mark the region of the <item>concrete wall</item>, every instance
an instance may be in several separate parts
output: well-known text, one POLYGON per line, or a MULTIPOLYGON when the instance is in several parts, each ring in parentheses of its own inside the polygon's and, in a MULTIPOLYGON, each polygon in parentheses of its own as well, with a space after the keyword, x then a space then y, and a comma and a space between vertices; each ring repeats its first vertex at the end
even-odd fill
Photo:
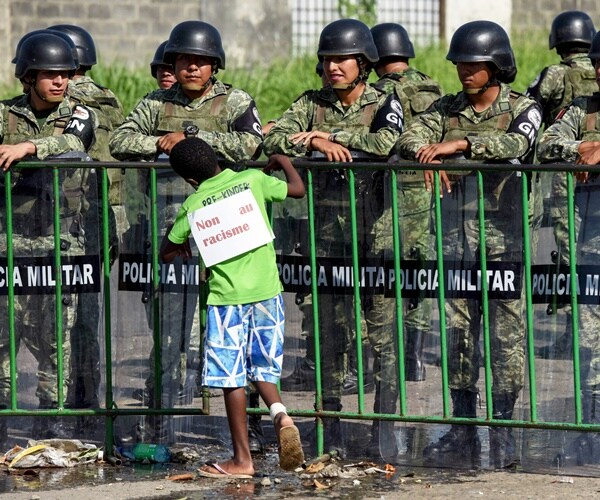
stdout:
POLYGON ((14 48, 22 35, 30 31, 56 24, 74 24, 82 26, 91 33, 96 43, 99 60, 105 63, 119 61, 139 67, 148 65, 158 44, 167 38, 173 26, 184 20, 199 19, 213 24, 221 32, 228 67, 245 66, 289 55, 291 43, 291 14, 287 1, 249 0, 133 0, 49 0, 40 1, 0 0, 0 49, 4 56, 0 62, 0 78, 3 82, 10 81, 14 69, 10 62, 14 54, 14 48))
POLYGON ((448 43, 457 28, 467 22, 478 20, 484 20, 493 21, 499 24, 509 33, 511 29, 511 20, 514 1, 510 0, 484 1, 476 2, 472 0, 446 0, 446 7, 445 38, 448 43))
POLYGON ((557 14, 566 10, 581 10, 588 13, 595 23, 596 29, 600 29, 600 1, 596 0, 513 0, 513 14, 512 21, 514 30, 522 31, 527 29, 538 28, 549 34, 552 21, 557 14))

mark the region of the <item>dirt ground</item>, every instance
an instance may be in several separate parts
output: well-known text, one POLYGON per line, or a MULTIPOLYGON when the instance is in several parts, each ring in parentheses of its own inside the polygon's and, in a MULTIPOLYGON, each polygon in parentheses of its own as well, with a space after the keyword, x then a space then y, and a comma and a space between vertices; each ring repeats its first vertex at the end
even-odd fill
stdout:
POLYGON ((313 481, 299 479, 298 474, 291 473, 274 479, 268 475, 250 480, 218 481, 202 478, 176 482, 154 473, 154 479, 128 477, 129 471, 110 473, 111 478, 98 485, 100 470, 75 484, 69 480, 43 485, 25 481, 16 483, 14 491, 1 494, 2 498, 18 500, 62 500, 66 498, 91 499, 111 498, 115 500, 144 499, 231 499, 259 497, 264 498, 299 498, 381 499, 420 498, 436 499, 440 498, 535 499, 593 498, 600 497, 600 479, 590 478, 507 472, 462 473, 442 471, 413 471, 399 470, 392 477, 368 477, 355 480, 337 479, 321 483, 328 488, 318 489, 313 481))

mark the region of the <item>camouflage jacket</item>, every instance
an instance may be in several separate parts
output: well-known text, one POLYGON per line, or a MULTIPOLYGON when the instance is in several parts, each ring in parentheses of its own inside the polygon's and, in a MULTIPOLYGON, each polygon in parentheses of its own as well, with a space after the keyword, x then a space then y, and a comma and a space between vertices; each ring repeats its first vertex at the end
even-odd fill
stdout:
MULTIPOLYGON (((94 110, 72 96, 67 96, 50 114, 41 127, 29 104, 28 95, 0 103, 0 136, 2 144, 16 144, 26 141, 33 143, 37 149, 36 157, 41 160, 70 153, 87 152, 93 145, 98 124, 97 116, 94 110)), ((52 173, 49 169, 14 169, 12 180, 13 212, 13 222, 18 230, 37 236, 49 234, 52 223, 54 203, 52 173)), ((61 168, 60 173, 60 218, 71 217, 87 210, 89 203, 86 197, 90 186, 89 169, 75 168, 61 168)))
POLYGON ((234 89, 216 79, 206 96, 190 101, 178 84, 167 90, 157 90, 150 93, 143 98, 126 118, 124 123, 114 131, 110 141, 110 150, 112 155, 119 160, 153 160, 157 154, 156 143, 159 137, 170 132, 182 131, 188 126, 194 124, 200 129, 198 136, 212 146, 216 153, 227 160, 235 162, 249 160, 258 157, 263 139, 259 117, 254 100, 243 90, 234 89))
POLYGON ((95 106, 98 110, 97 114, 99 121, 97 133, 97 139, 94 145, 89 152, 91 157, 95 160, 102 161, 114 161, 115 159, 110 155, 109 146, 110 133, 124 122, 124 115, 122 106, 116 95, 108 89, 99 85, 92 79, 88 76, 82 76, 69 81, 69 92, 76 96, 80 96, 87 101, 90 106, 95 106))
POLYGON ((382 76, 374 85, 377 88, 388 94, 395 92, 399 98, 404 112, 404 125, 408 126, 413 118, 426 110, 429 106, 443 95, 441 87, 439 84, 428 76, 411 67, 402 72, 389 73, 382 76))
POLYGON ((556 161, 567 161, 571 162, 577 160, 579 144, 585 141, 600 141, 600 92, 591 97, 583 97, 575 99, 571 104, 543 134, 539 143, 537 153, 540 160, 545 162, 556 161))
POLYGON ((15 144, 25 141, 33 143, 36 147, 36 157, 42 160, 50 156, 54 156, 73 151, 87 152, 94 142, 98 123, 97 115, 93 109, 74 96, 67 96, 47 118, 44 124, 41 128, 29 104, 27 95, 23 95, 18 98, 0 102, 0 142, 4 144, 15 144), (76 127, 70 127, 77 118, 86 122, 85 128, 80 130, 76 127), (76 107, 79 111, 74 114, 76 107))
POLYGON ((594 69, 590 59, 584 54, 578 54, 565 58, 561 63, 546 67, 534 80, 528 88, 526 94, 536 100, 542 108, 543 118, 546 127, 550 126, 554 121, 560 110, 566 106, 577 97, 593 94, 597 89, 594 69))
POLYGON ((335 92, 329 86, 318 90, 309 90, 301 95, 275 124, 265 138, 264 149, 267 155, 278 153, 294 156, 305 156, 310 153, 305 146, 292 144, 289 137, 296 133, 316 129, 326 132, 336 132, 336 142, 352 150, 360 151, 381 157, 388 157, 402 130, 403 124, 403 115, 401 105, 395 95, 387 95, 367 84, 364 92, 358 100, 345 110, 335 92))
POLYGON ((425 145, 439 143, 464 138, 471 143, 471 151, 467 158, 476 161, 502 161, 514 159, 522 160, 533 151, 541 120, 540 108, 533 99, 512 91, 508 85, 501 84, 500 92, 495 102, 487 109, 480 113, 476 112, 463 92, 453 95, 446 95, 434 103, 428 110, 417 117, 403 133, 397 145, 399 156, 413 161, 418 150, 425 145))

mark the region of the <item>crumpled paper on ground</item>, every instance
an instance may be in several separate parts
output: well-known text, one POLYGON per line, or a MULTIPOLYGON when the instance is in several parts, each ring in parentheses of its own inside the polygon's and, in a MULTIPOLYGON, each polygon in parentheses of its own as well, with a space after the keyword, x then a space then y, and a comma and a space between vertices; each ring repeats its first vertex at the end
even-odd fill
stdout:
POLYGON ((103 450, 92 444, 85 444, 78 440, 72 439, 49 439, 36 441, 30 439, 26 448, 16 446, 4 454, 0 459, 0 464, 8 465, 9 469, 23 469, 47 467, 72 467, 85 464, 93 463, 102 458, 101 454, 103 450))

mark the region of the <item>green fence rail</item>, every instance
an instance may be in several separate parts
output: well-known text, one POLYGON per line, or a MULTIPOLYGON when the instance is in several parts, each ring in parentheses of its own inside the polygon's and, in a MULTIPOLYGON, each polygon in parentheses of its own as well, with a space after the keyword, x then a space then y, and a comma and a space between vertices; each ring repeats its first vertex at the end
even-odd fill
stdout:
MULTIPOLYGON (((291 410, 290 414, 300 417, 316 418, 317 427, 317 453, 323 452, 323 417, 338 417, 351 420, 374 420, 434 424, 450 424, 596 432, 600 432, 600 425, 584 422, 582 411, 579 342, 578 293, 571 293, 573 343, 572 360, 574 420, 539 420, 538 415, 534 322, 530 213, 530 191, 532 175, 544 172, 566 172, 568 183, 569 268, 571 290, 578 290, 574 206, 575 191, 574 173, 582 167, 568 164, 536 165, 444 165, 443 169, 450 172, 469 170, 475 173, 477 189, 477 210, 480 244, 479 262, 482 275, 487 277, 488 259, 485 249, 485 210, 483 182, 488 173, 502 171, 518 171, 521 179, 521 198, 513 202, 522 212, 521 227, 514 230, 523 232, 523 289, 526 311, 525 324, 529 418, 508 420, 492 419, 492 404, 487 404, 485 416, 476 418, 452 417, 449 387, 448 359, 449 351, 447 329, 442 218, 438 165, 398 164, 355 161, 349 165, 295 160, 295 165, 305 176, 307 187, 306 205, 310 250, 309 261, 313 302, 312 316, 314 327, 316 372, 314 407, 291 410), (362 352, 360 245, 357 223, 357 184, 355 173, 359 171, 384 171, 387 176, 392 215, 393 267, 396 278, 401 276, 401 249, 402 233, 397 192, 398 174, 407 169, 419 171, 426 169, 436 170, 432 204, 435 263, 439 281, 437 298, 438 308, 441 377, 439 391, 442 402, 442 415, 425 415, 411 414, 408 409, 405 373, 403 313, 404 309, 400 279, 394 282, 396 339, 398 344, 397 381, 399 392, 399 408, 396 414, 376 413, 365 409, 364 392, 365 367, 362 352), (322 373, 320 339, 323 334, 319 326, 318 259, 316 249, 315 221, 320 216, 316 207, 314 175, 325 170, 342 171, 346 174, 351 218, 351 262, 353 277, 354 337, 359 385, 356 411, 326 411, 323 406, 323 380, 328 374, 322 373)), ((73 162, 21 162, 11 170, 48 168, 52 170, 54 205, 54 226, 56 286, 56 339, 58 354, 58 408, 50 410, 19 408, 17 386, 18 369, 15 336, 15 289, 13 278, 16 254, 13 245, 13 236, 18 229, 13 226, 13 201, 12 196, 13 174, 9 169, 0 180, 4 183, 4 220, 7 245, 6 252, 8 321, 10 365, 10 401, 0 413, 0 417, 15 416, 104 416, 106 425, 105 447, 111 451, 114 440, 114 419, 127 415, 210 415, 210 395, 205 391, 200 408, 165 408, 158 404, 152 408, 120 408, 114 401, 111 314, 114 305, 111 301, 109 202, 108 168, 118 168, 122 171, 142 169, 150 171, 151 242, 153 321, 153 340, 155 347, 161 344, 159 301, 159 238, 156 169, 166 168, 159 163, 122 162, 118 164, 99 162, 77 164, 76 168, 96 170, 100 183, 102 300, 105 350, 104 369, 105 386, 104 407, 82 409, 66 408, 63 390, 63 346, 60 219, 61 186, 59 180, 60 169, 74 167, 73 162)), ((482 279, 481 299, 483 319, 484 393, 486 401, 492 402, 492 378, 488 279, 482 279)), ((160 401, 161 381, 161 348, 154 351, 155 401, 160 401)), ((249 162, 246 166, 255 168, 264 166, 264 162, 249 162)), ((248 413, 269 414, 265 410, 249 408, 248 413)), ((205 290, 198 290, 205 297, 205 290)))

